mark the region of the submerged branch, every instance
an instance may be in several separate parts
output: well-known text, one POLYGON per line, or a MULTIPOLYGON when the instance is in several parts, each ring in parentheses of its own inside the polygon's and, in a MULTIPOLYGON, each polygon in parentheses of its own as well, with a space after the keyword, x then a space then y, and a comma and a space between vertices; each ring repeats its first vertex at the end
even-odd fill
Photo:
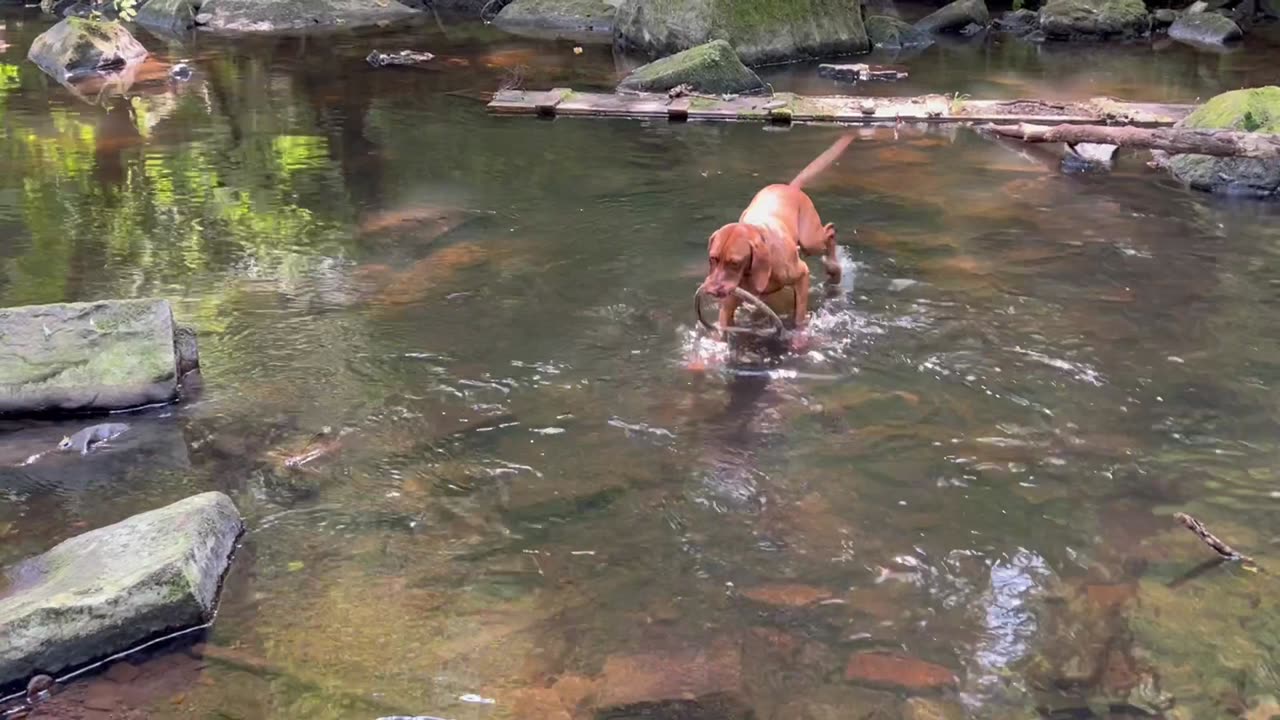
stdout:
POLYGON ((1213 534, 1198 520, 1185 513, 1177 513, 1174 517, 1182 524, 1222 557, 1231 560, 1236 560, 1251 564, 1256 564, 1252 558, 1237 551, 1213 534))

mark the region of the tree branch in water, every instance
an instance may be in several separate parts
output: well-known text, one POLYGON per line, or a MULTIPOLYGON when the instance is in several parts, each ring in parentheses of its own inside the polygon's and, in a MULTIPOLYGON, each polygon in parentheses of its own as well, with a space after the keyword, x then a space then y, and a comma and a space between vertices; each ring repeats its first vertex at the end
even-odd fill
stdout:
POLYGON ((1276 135, 1219 130, 1196 130, 1176 128, 1148 128, 1093 125, 1065 125, 1049 126, 1022 123, 1011 126, 988 125, 983 128, 985 132, 1033 143, 1058 142, 1070 144, 1089 143, 1160 150, 1172 154, 1194 154, 1229 157, 1243 157, 1273 160, 1280 159, 1280 136, 1276 135))
POLYGON ((1256 565, 1252 558, 1235 550, 1223 541, 1214 535, 1198 520, 1185 513, 1177 513, 1174 517, 1182 524, 1222 557, 1231 560, 1236 560, 1256 565))

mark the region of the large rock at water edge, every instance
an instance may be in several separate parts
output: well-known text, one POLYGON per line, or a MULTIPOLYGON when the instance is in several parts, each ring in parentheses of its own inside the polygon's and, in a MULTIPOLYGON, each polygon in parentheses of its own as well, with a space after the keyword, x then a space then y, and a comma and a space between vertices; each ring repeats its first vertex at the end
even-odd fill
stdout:
POLYGON ((934 42, 930 35, 896 18, 885 16, 871 16, 866 18, 865 24, 869 40, 873 47, 888 49, 902 49, 926 47, 934 42))
POLYGON ((1150 28, 1150 19, 1143 0, 1049 0, 1042 7, 1039 14, 1041 30, 1049 37, 1055 39, 1086 39, 1117 36, 1126 37, 1135 37, 1147 34, 1150 28))
POLYGON ((166 30, 184 29, 194 25, 212 30, 232 33, 293 32, 316 29, 347 28, 399 22, 415 16, 419 12, 392 0, 383 3, 378 0, 150 0, 141 9, 137 20, 142 24, 166 30))
POLYGON ((179 32, 189 30, 195 26, 196 7, 201 0, 148 0, 139 7, 135 21, 139 24, 151 29, 172 32, 179 32))
POLYGON ((167 300, 143 299, 0 308, 0 415, 121 410, 177 400, 181 373, 194 367, 195 340, 190 330, 178 330, 167 300))
POLYGON ((763 90, 765 86, 758 76, 741 62, 732 47, 724 40, 717 40, 661 59, 638 68, 624 79, 618 86, 618 90, 645 92, 665 92, 679 85, 686 84, 699 92, 716 94, 731 93, 743 93, 763 90))
POLYGON ((622 47, 637 49, 653 56, 665 56, 718 39, 727 40, 746 64, 751 65, 818 57, 862 53, 869 50, 861 9, 861 0, 623 0, 617 13, 615 38, 622 47))
POLYGON ((211 491, 66 540, 44 554, 19 563, 0 577, 0 687, 40 673, 52 674, 121 651, 164 632, 200 624, 210 619, 219 586, 243 522, 228 496, 211 491))
MULTIPOLYGON (((1264 196, 1274 196, 1280 188, 1280 162, 1272 160, 1194 155, 1178 155, 1169 159, 1169 167, 1174 175, 1194 188, 1219 193, 1264 196)), ((1268 86, 1227 92, 1210 99, 1179 123, 1178 127, 1194 129, 1224 129, 1247 132, 1280 133, 1280 87, 1268 86)))
POLYGON ((612 4, 599 0, 516 0, 501 10, 494 20, 494 25, 504 30, 520 34, 577 39, 589 39, 594 36, 611 37, 614 31, 614 18, 617 11, 616 0, 612 4))
POLYGON ((1191 44, 1218 45, 1241 39, 1243 35, 1241 28, 1230 19, 1213 12, 1201 12, 1199 13, 1184 13, 1174 21, 1168 30, 1169 37, 1175 40, 1191 44))
POLYGON ((990 16, 984 0, 956 0, 916 22, 915 27, 923 33, 937 33, 958 32, 972 23, 983 27, 989 22, 990 16))
POLYGON ((29 49, 27 58, 60 83, 66 84, 108 72, 117 72, 145 59, 149 53, 120 23, 101 22, 78 18, 65 18, 36 38, 29 49))

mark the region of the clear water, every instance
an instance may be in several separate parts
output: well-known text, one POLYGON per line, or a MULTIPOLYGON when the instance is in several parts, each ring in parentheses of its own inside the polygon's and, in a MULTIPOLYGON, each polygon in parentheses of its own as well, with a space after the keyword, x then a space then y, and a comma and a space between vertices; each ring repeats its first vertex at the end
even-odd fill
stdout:
MULTIPOLYGON (((1276 468, 1279 213, 1275 205, 1208 198, 1153 175, 1131 154, 1109 175, 1061 175, 1053 159, 956 129, 869 129, 810 190, 824 218, 840 227, 846 274, 841 288, 816 290, 815 345, 804 356, 739 357, 696 335, 689 299, 705 268, 705 238, 767 181, 786 180, 837 137, 837 128, 491 118, 470 95, 518 76, 527 87, 608 87, 627 64, 607 48, 523 40, 453 19, 391 34, 187 44, 144 37, 155 56, 129 91, 134 111, 108 98, 109 111, 73 96, 24 61, 26 46, 46 23, 13 10, 0 23, 0 301, 3 305, 160 295, 201 332, 204 389, 189 403, 132 416, 132 438, 93 456, 18 463, 84 423, 0 423, 0 564, 39 552, 63 538, 208 489, 229 493, 249 526, 205 645, 155 654, 132 683, 97 677, 67 691, 76 712, 222 718, 350 718, 421 714, 460 719, 593 717, 549 688, 564 678, 596 682, 611 658, 646 655, 657 672, 684 673, 688 649, 734 646, 741 662, 737 694, 758 718, 897 717, 915 691, 844 676, 850 655, 879 649, 949 668, 959 681, 933 698, 978 717, 1028 717, 1040 710, 1132 715, 1168 693, 1197 718, 1241 712, 1274 689, 1280 644, 1273 576, 1224 565, 1184 578, 1210 554, 1170 518, 1188 510, 1267 566, 1280 499, 1276 468), (372 70, 362 62, 370 48, 435 51, 428 70, 372 70), (347 429, 339 447, 295 470, 283 463, 322 428, 347 429), (190 62, 191 82, 167 81, 169 63, 190 62)), ((1259 33, 1238 53, 1211 56, 1175 46, 1054 49, 1007 43, 943 45, 903 60, 912 78, 874 93, 960 92, 982 97, 1119 97, 1184 102, 1271 78, 1277 53, 1259 33)), ((778 89, 840 91, 807 65, 767 71, 778 89)))

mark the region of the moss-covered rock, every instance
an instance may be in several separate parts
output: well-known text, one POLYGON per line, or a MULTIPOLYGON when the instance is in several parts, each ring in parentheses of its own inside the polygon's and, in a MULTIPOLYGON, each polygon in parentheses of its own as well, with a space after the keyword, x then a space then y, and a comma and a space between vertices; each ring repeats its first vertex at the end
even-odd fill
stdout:
POLYGON ((990 16, 984 0, 956 0, 920 20, 915 24, 915 28, 925 33, 939 33, 958 32, 972 23, 983 27, 990 21, 990 16))
POLYGON ((595 36, 606 38, 611 37, 614 31, 614 19, 617 10, 616 2, 612 4, 599 0, 516 0, 504 8, 493 21, 496 26, 510 32, 541 37, 550 37, 578 39, 589 39, 595 36))
MULTIPOLYGON (((1274 196, 1280 188, 1280 163, 1268 160, 1192 155, 1179 155, 1170 159, 1169 166, 1174 175, 1194 188, 1219 193, 1264 196, 1274 196)), ((1268 86, 1231 91, 1212 98, 1179 123, 1179 127, 1195 129, 1227 129, 1247 132, 1280 133, 1280 87, 1268 86)))
POLYGON ((763 90, 765 86, 758 76, 743 64, 731 46, 723 40, 716 40, 658 60, 638 68, 620 83, 618 90, 646 92, 664 92, 679 85, 686 84, 699 91, 706 93, 742 93, 763 90))
POLYGON ((1048 0, 1040 11, 1040 27, 1049 38, 1060 39, 1115 37, 1135 37, 1147 34, 1150 28, 1150 19, 1143 0, 1048 0))
POLYGON ((66 18, 37 37, 29 48, 28 59, 60 83, 70 83, 106 72, 120 71, 147 58, 148 52, 120 23, 100 22, 79 18, 66 18))
POLYGON ((149 26, 167 29, 187 27, 192 23, 210 30, 233 33, 288 32, 341 27, 346 28, 399 22, 415 16, 418 12, 398 2, 381 2, 377 0, 202 0, 150 0, 140 11, 139 20, 149 26))
POLYGON ((897 49, 925 47, 934 43, 931 36, 896 18, 884 16, 869 16, 865 21, 868 38, 874 48, 897 49))
POLYGON ((1230 19, 1213 12, 1201 12, 1199 13, 1184 13, 1171 24, 1168 31, 1169 37, 1175 40, 1192 44, 1219 45, 1240 39, 1243 35, 1241 28, 1230 19))
POLYGON ((664 56, 700 45, 715 39, 724 39, 733 46, 743 61, 750 65, 867 52, 869 47, 861 11, 861 0, 622 0, 616 19, 615 39, 622 47, 641 51, 652 56, 664 56))
POLYGON ((7 571, 8 589, 0 599, 0 687, 39 673, 56 674, 65 669, 113 654, 169 630, 196 625, 208 619, 214 607, 217 591, 243 522, 228 496, 211 491, 66 540, 40 556, 23 561, 7 571))
POLYGON ((0 309, 0 378, 0 415, 119 410, 172 401, 178 397, 179 365, 184 370, 194 369, 194 336, 179 338, 169 305, 165 300, 148 299, 34 306, 0 309), (191 358, 180 363, 176 345, 180 344, 191 358))
POLYGON ((146 27, 163 31, 172 32, 188 30, 194 27, 195 22, 196 8, 199 0, 148 0, 139 9, 136 19, 137 23, 146 27))

